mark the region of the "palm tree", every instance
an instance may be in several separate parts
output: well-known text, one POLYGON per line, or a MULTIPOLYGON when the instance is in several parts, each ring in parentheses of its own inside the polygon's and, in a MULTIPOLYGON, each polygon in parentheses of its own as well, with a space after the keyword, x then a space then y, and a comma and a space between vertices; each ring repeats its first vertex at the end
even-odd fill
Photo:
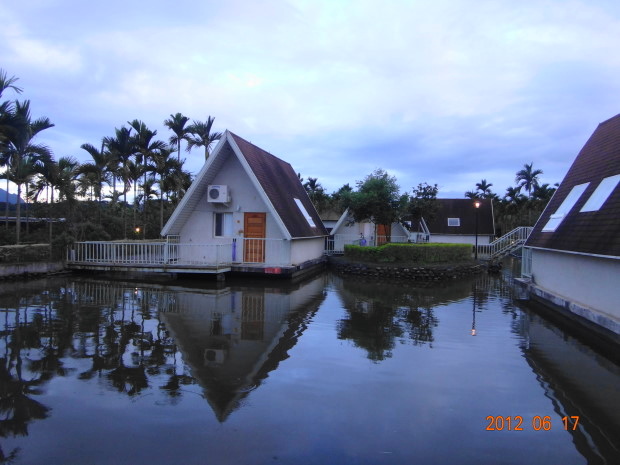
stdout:
POLYGON ((133 186, 134 203, 133 210, 133 227, 135 230, 136 224, 136 216, 138 201, 137 189, 139 180, 146 171, 143 165, 136 161, 129 160, 126 166, 126 170, 129 177, 132 182, 133 186))
POLYGON ((466 198, 471 199, 476 199, 480 198, 480 194, 476 191, 475 191, 471 190, 473 191, 468 191, 464 194, 466 198))
POLYGON ((64 156, 59 159, 57 164, 58 168, 58 177, 55 181, 55 187, 58 191, 60 201, 64 200, 68 202, 74 202, 76 193, 76 181, 80 174, 80 164, 74 157, 68 156, 64 156))
POLYGON ((112 156, 109 151, 100 150, 90 144, 86 143, 81 145, 81 148, 89 153, 93 161, 79 165, 79 175, 87 176, 93 184, 94 193, 98 201, 98 209, 99 225, 101 222, 101 215, 103 188, 105 183, 109 183, 112 176, 112 156))
POLYGON ((491 191, 490 187, 494 185, 493 184, 486 181, 486 179, 482 179, 480 183, 476 183, 476 189, 481 192, 481 197, 483 198, 487 198, 491 195, 491 191))
POLYGON ((96 181, 93 187, 95 192, 95 195, 100 203, 102 200, 102 192, 104 184, 109 182, 111 177, 111 154, 105 151, 101 151, 90 144, 86 143, 81 145, 81 148, 89 153, 93 161, 81 164, 79 167, 79 174, 84 174, 89 176, 94 175, 96 181))
POLYGON ((155 179, 151 178, 145 180, 141 187, 143 192, 142 199, 144 203, 143 212, 143 238, 146 238, 146 229, 148 222, 148 210, 149 202, 152 197, 156 196, 156 192, 154 188, 155 183, 155 179))
POLYGON ((525 164, 523 169, 522 169, 516 173, 516 181, 518 184, 519 189, 525 188, 528 194, 528 197, 531 197, 531 193, 534 188, 538 186, 539 182, 538 177, 544 172, 539 169, 533 170, 533 162, 529 164, 525 164))
POLYGON ((42 117, 32 121, 30 113, 30 101, 15 102, 15 108, 13 112, 13 122, 15 130, 9 134, 6 152, 9 158, 9 166, 7 176, 18 185, 18 193, 16 213, 16 244, 20 243, 21 201, 21 186, 37 173, 27 163, 37 163, 42 160, 52 157, 50 149, 45 145, 33 143, 34 137, 42 131, 54 126, 47 117, 42 117))
POLYGON ((550 187, 548 183, 536 186, 532 191, 532 199, 546 203, 548 203, 551 198, 557 189, 553 187, 550 187))
POLYGON ((174 144, 177 145, 177 155, 178 153, 177 161, 181 162, 180 161, 181 140, 187 140, 188 128, 185 128, 185 126, 190 119, 180 113, 176 113, 175 115, 170 114, 170 119, 165 120, 164 123, 170 130, 174 132, 174 136, 171 136, 169 140, 170 144, 174 144))
POLYGON ((137 151, 136 154, 136 162, 143 165, 144 169, 144 182, 146 182, 147 167, 154 151, 166 148, 166 144, 162 141, 158 140, 153 140, 157 133, 157 131, 150 130, 142 121, 136 119, 129 123, 134 130, 134 143, 137 151))
POLYGON ((119 129, 115 129, 115 138, 108 137, 104 139, 104 144, 108 149, 112 158, 112 163, 116 165, 112 173, 114 181, 117 178, 122 180, 124 185, 123 194, 124 200, 123 213, 124 235, 126 238, 126 209, 127 201, 126 196, 131 184, 132 179, 128 167, 129 162, 131 158, 137 151, 134 138, 131 135, 131 128, 127 128, 123 126, 119 129))
POLYGON ((170 176, 170 173, 182 167, 180 162, 170 157, 173 152, 172 147, 154 152, 152 159, 151 171, 155 173, 160 178, 156 181, 159 187, 160 199, 160 231, 163 227, 163 218, 164 214, 163 211, 164 203, 163 198, 165 190, 165 179, 170 176))
POLYGON ((220 132, 215 132, 211 133, 211 130, 215 117, 208 116, 207 122, 194 121, 191 125, 186 128, 188 133, 187 138, 188 143, 187 148, 188 153, 193 147, 204 147, 205 153, 205 162, 208 158, 210 153, 210 149, 213 143, 221 138, 223 134, 220 132))
MULTIPOLYGON (((6 150, 8 141, 8 134, 13 132, 13 125, 11 124, 14 107, 13 101, 0 102, 0 153, 6 150)), ((13 76, 9 78, 3 69, 0 69, 0 99, 5 90, 10 89, 18 94, 22 92, 21 88, 16 86, 15 82, 19 79, 13 76)), ((8 201, 8 191, 7 193, 7 203, 8 201)), ((6 166, 6 164, 2 164, 2 166, 6 166)))

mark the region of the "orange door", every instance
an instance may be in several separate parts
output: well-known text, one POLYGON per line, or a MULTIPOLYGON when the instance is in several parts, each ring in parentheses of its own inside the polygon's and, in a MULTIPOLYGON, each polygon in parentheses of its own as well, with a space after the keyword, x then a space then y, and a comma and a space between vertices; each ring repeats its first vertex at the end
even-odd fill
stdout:
POLYGON ((255 295, 244 292, 242 298, 242 311, 241 334, 241 339, 246 340, 263 340, 265 313, 264 295, 260 294, 255 295))
POLYGON ((377 225, 377 245, 381 245, 390 242, 391 229, 391 225, 384 225, 381 224, 377 225))
POLYGON ((265 259, 265 242, 264 240, 266 232, 266 213, 244 213, 244 262, 257 263, 264 263, 265 259))

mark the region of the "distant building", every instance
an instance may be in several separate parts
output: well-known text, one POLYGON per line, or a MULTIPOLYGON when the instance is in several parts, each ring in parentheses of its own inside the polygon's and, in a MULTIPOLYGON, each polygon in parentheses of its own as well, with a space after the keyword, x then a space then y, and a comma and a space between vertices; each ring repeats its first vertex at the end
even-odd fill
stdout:
POLYGON ((344 245, 350 244, 374 246, 381 245, 390 242, 409 242, 409 231, 401 224, 396 222, 389 225, 376 224, 368 220, 356 222, 348 208, 340 217, 336 224, 330 232, 330 238, 331 242, 328 250, 339 253, 344 250, 344 245))
MULTIPOLYGON (((419 225, 418 231, 429 235, 429 242, 442 243, 452 243, 475 244, 477 234, 479 245, 489 244, 495 237, 495 227, 492 201, 488 199, 478 199, 480 207, 476 210, 473 199, 437 199, 438 208, 435 215, 431 218, 422 218, 419 225)), ((421 236, 416 233, 417 237, 421 236)))
POLYGON ((525 245, 523 265, 523 275, 529 278, 529 290, 532 298, 542 301, 553 308, 607 334, 620 341, 620 187, 620 114, 599 125, 578 155, 556 192, 539 219, 525 245))

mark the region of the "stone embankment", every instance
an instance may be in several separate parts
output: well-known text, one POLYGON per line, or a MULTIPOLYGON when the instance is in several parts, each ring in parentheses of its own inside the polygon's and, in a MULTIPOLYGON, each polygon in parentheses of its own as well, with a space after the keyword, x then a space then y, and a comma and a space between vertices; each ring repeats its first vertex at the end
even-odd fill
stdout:
POLYGON ((355 275, 380 278, 399 279, 412 281, 440 281, 478 274, 486 269, 483 265, 475 263, 444 265, 431 265, 427 266, 411 265, 371 264, 355 262, 350 262, 342 258, 330 257, 329 263, 332 270, 339 274, 355 275))
POLYGON ((21 279, 25 279, 60 273, 64 271, 64 264, 61 260, 57 262, 49 262, 10 264, 0 264, 0 280, 21 279))

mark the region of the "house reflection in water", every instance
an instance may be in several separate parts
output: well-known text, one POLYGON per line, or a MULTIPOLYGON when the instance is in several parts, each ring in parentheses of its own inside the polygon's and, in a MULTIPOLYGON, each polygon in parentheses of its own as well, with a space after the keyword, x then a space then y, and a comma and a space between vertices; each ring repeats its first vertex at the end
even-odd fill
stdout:
POLYGON ((318 309, 324 298, 325 281, 320 277, 297 285, 288 284, 283 287, 264 287, 264 283, 256 287, 229 287, 218 290, 178 293, 175 311, 162 312, 161 317, 183 355, 184 362, 191 369, 191 374, 204 389, 204 393, 219 421, 223 422, 240 405, 240 401, 251 391, 257 387, 280 362, 288 357, 287 353, 295 344, 306 326, 306 322, 318 309))
MULTIPOLYGON (((579 421, 574 429, 570 424, 568 430, 572 436, 574 445, 584 457, 588 457, 591 463, 620 463, 620 450, 617 442, 620 435, 620 389, 618 383, 620 368, 616 364, 558 328, 537 314, 530 313, 525 330, 528 338, 528 345, 524 349, 524 355, 548 397, 552 401, 554 409, 560 417, 579 416, 579 421)), ((529 308, 537 305, 528 304, 529 308)))

